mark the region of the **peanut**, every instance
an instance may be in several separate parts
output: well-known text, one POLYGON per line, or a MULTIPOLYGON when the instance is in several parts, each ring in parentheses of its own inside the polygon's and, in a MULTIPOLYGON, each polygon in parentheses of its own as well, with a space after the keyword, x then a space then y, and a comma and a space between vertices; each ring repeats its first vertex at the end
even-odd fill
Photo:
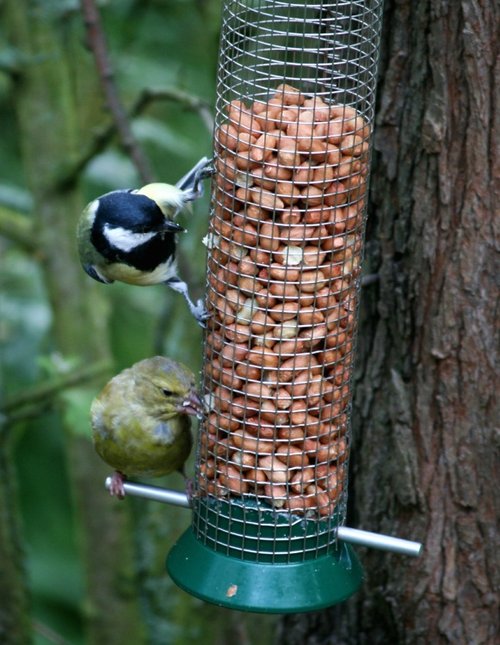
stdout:
POLYGON ((299 297, 299 292, 297 287, 292 283, 285 281, 280 281, 276 280, 276 281, 270 283, 269 288, 269 292, 278 299, 290 300, 297 301, 299 297))
POLYGON ((300 288, 302 292, 309 293, 313 293, 321 289, 325 284, 326 280, 323 271, 319 270, 311 270, 303 271, 300 278, 300 288))
POLYGON ((256 488, 260 485, 265 485, 268 481, 263 471, 256 469, 252 469, 244 473, 243 481, 248 485, 249 489, 256 488))
POLYGON ((256 140, 254 136, 248 132, 239 132, 236 150, 239 152, 244 152, 250 149, 251 146, 253 146, 256 140))
POLYGON ((247 351, 247 360, 252 364, 257 365, 264 368, 277 368, 279 363, 278 356, 271 349, 264 347, 255 347, 247 351))
POLYGON ((234 464, 237 468, 241 468, 242 470, 246 470, 254 467, 256 462, 256 458, 253 454, 243 451, 238 450, 231 453, 230 458, 230 462, 234 464))
POLYGON ((266 160, 273 154, 277 141, 277 137, 270 132, 263 132, 252 144, 252 149, 250 153, 251 158, 260 162, 266 160))
POLYGON ((283 209, 285 205, 283 201, 276 195, 272 192, 268 190, 262 189, 258 190, 254 189, 249 191, 251 200, 259 207, 266 210, 270 210, 283 209))
POLYGON ((275 425, 272 423, 264 421, 257 416, 255 416, 244 420, 244 425, 245 431, 247 431, 251 434, 257 437, 265 439, 272 439, 275 434, 275 425))
MULTIPOLYGON (((291 244, 279 247, 274 254, 274 258, 277 262, 289 267, 301 265, 303 261, 304 252, 301 246, 291 244)), ((271 277, 279 280, 283 280, 287 279, 295 282, 299 277, 300 273, 298 270, 296 273, 296 277, 292 278, 289 272, 284 271, 281 278, 271 273, 271 277)))
POLYGON ((230 439, 233 445, 238 448, 256 454, 271 454, 274 448, 273 441, 264 439, 256 438, 242 430, 236 430, 230 434, 230 439))
POLYGON ((303 493, 308 485, 314 482, 315 472, 312 467, 307 467, 296 472, 292 477, 290 481, 291 487, 295 492, 299 493, 303 493))
POLYGON ((216 139, 221 146, 230 150, 236 150, 238 138, 238 133, 235 127, 229 123, 226 123, 221 125, 217 131, 216 135, 216 139))
POLYGON ((277 87, 276 94, 273 96, 280 99, 284 105, 303 105, 305 98, 299 90, 290 85, 286 84, 282 84, 277 87))
POLYGON ((235 368, 235 372, 241 379, 246 380, 259 380, 261 376, 261 369, 257 367, 251 365, 247 363, 238 363, 235 368))
POLYGON ((299 495, 295 494, 290 494, 286 500, 284 505, 286 509, 293 513, 303 513, 315 506, 315 502, 312 496, 299 495))
POLYGON ((259 468, 261 468, 269 481, 276 483, 284 484, 288 481, 287 466, 281 461, 276 456, 273 455, 269 456, 261 457, 258 462, 259 468))
POLYGON ((300 448, 288 443, 286 445, 280 444, 276 451, 276 455, 289 469, 298 468, 304 468, 308 466, 309 462, 307 457, 300 448))
POLYGON ((296 317, 298 313, 299 309, 299 303, 295 301, 286 301, 286 300, 281 303, 276 304, 269 310, 269 314, 273 320, 280 322, 286 321, 296 317))
POLYGON ((278 230, 277 225, 269 222, 266 222, 260 226, 259 235, 259 243, 261 247, 266 250, 273 251, 277 250, 279 247, 278 230))
POLYGON ((241 362, 248 353, 248 348, 246 344, 242 343, 227 343, 223 348, 220 354, 222 361, 222 365, 230 366, 237 362, 241 362))
POLYGON ((247 326, 236 323, 233 323, 225 325, 224 330, 225 335, 228 339, 237 343, 243 343, 249 340, 249 331, 247 326))
POLYGON ((232 101, 228 110, 229 120, 231 124, 236 130, 239 137, 241 133, 247 133, 258 137, 262 131, 256 116, 249 112, 241 102, 237 101, 232 101))
MULTIPOLYGON (((300 273, 300 269, 294 269, 290 266, 287 266, 288 262, 284 261, 284 265, 276 263, 270 265, 269 271, 270 275, 274 280, 283 281, 287 280, 295 282, 299 279, 300 273)), ((276 257, 283 257, 284 251, 280 249, 276 253, 276 257)), ((300 253, 301 257, 303 255, 301 251, 300 253)))
POLYGON ((282 136, 277 143, 277 148, 278 152, 277 155, 279 163, 286 167, 293 168, 299 166, 302 162, 300 152, 297 148, 297 142, 293 138, 282 136))
POLYGON ((297 354, 291 358, 284 360, 278 372, 278 377, 280 382, 285 383, 293 379, 295 374, 304 370, 307 369, 313 370, 313 373, 319 373, 321 369, 317 360, 314 355, 304 354, 297 354))
POLYGON ((271 390, 266 386, 260 382, 251 382, 246 385, 245 391, 248 397, 257 399, 264 398, 271 398, 271 390))
POLYGON ((272 505, 276 508, 282 508, 285 504, 287 497, 287 492, 285 487, 281 485, 269 484, 265 484, 265 495, 272 500, 272 505))
POLYGON ((282 224, 288 225, 292 225, 297 224, 302 220, 302 214, 300 210, 296 208, 292 207, 289 209, 279 213, 279 218, 282 224))
POLYGON ((227 120, 216 128, 216 174, 214 184, 214 213, 207 238, 208 258, 208 307, 213 317, 207 322, 205 383, 208 393, 210 411, 200 438, 199 488, 205 494, 232 496, 255 495, 279 510, 322 517, 334 512, 343 488, 344 468, 348 448, 347 419, 353 359, 352 351, 367 179, 370 126, 353 107, 328 103, 320 96, 305 95, 292 85, 281 84, 269 100, 258 99, 248 104, 235 100, 227 106, 227 120))
POLYGON ((219 482, 229 490, 234 493, 241 495, 248 492, 248 485, 241 479, 240 472, 235 468, 229 464, 225 464, 222 468, 222 471, 219 476, 219 482))
POLYGON ((280 164, 278 159, 272 154, 266 161, 264 165, 264 172, 265 176, 274 181, 286 181, 292 179, 292 170, 284 167, 280 164))

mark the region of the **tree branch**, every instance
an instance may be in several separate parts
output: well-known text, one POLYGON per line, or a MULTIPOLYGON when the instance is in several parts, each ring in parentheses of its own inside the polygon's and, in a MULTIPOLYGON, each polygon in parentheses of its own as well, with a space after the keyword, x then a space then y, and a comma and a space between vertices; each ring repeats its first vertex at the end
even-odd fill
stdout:
POLYGON ((46 404, 46 400, 53 397, 65 389, 72 387, 93 379, 111 370, 111 362, 107 360, 103 360, 87 365, 66 373, 62 374, 40 384, 37 384, 7 399, 4 404, 0 409, 0 413, 8 417, 14 411, 25 406, 32 406, 36 404, 46 404))
POLYGON ((37 247, 35 243, 33 232, 33 226, 31 220, 17 211, 0 205, 0 235, 1 235, 14 242, 30 253, 36 251, 37 247))
POLYGON ((160 100, 167 100, 176 102, 193 111, 199 114, 202 121, 211 135, 214 125, 214 118, 208 102, 198 97, 176 88, 167 88, 159 89, 145 88, 132 109, 132 115, 134 116, 145 110, 152 102, 160 100))
POLYGON ((132 132, 128 116, 119 96, 114 80, 114 72, 108 52, 105 35, 102 26, 99 13, 94 0, 79 0, 87 31, 88 45, 93 54, 102 89, 105 96, 107 106, 111 114, 122 145, 134 164, 143 183, 150 183, 153 179, 153 175, 148 161, 132 132))
MULTIPOLYGON (((196 112, 200 117, 211 135, 214 125, 214 120, 212 112, 208 103, 202 99, 177 88, 169 88, 157 89, 145 88, 135 102, 127 114, 129 120, 140 115, 155 101, 172 101, 178 103, 187 109, 196 112)), ((82 172, 86 165, 108 145, 116 133, 116 123, 113 122, 96 130, 93 137, 88 139, 88 144, 79 158, 64 170, 58 183, 60 187, 69 184, 82 172)))

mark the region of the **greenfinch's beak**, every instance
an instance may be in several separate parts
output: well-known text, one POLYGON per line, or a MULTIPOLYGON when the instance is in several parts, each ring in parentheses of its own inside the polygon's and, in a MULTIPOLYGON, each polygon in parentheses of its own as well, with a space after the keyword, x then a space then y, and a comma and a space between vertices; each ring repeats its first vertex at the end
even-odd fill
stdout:
POLYGON ((203 404, 198 394, 195 390, 191 390, 183 400, 177 408, 178 412, 189 415, 193 415, 200 419, 204 416, 204 409, 203 404))

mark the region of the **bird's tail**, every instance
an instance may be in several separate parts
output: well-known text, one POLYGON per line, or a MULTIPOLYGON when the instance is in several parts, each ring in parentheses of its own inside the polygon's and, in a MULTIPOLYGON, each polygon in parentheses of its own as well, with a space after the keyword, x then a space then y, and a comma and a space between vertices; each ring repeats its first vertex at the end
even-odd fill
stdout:
POLYGON ((176 183, 176 187, 183 192, 185 201, 192 201, 203 195, 203 187, 202 180, 208 177, 212 174, 211 161, 207 157, 203 157, 193 168, 176 183))

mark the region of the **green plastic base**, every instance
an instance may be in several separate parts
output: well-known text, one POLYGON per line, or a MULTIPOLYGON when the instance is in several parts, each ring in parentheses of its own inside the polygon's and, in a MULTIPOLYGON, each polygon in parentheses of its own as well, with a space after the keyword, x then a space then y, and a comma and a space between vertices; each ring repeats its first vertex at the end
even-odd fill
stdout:
POLYGON ((200 542, 190 528, 181 537, 171 550, 167 559, 167 570, 176 584, 181 588, 194 596, 210 603, 237 610, 265 613, 292 613, 314 611, 342 602, 357 591, 362 582, 363 574, 361 566, 353 550, 346 544, 342 544, 336 552, 301 562, 285 563, 262 563, 229 556, 211 549, 200 542))

